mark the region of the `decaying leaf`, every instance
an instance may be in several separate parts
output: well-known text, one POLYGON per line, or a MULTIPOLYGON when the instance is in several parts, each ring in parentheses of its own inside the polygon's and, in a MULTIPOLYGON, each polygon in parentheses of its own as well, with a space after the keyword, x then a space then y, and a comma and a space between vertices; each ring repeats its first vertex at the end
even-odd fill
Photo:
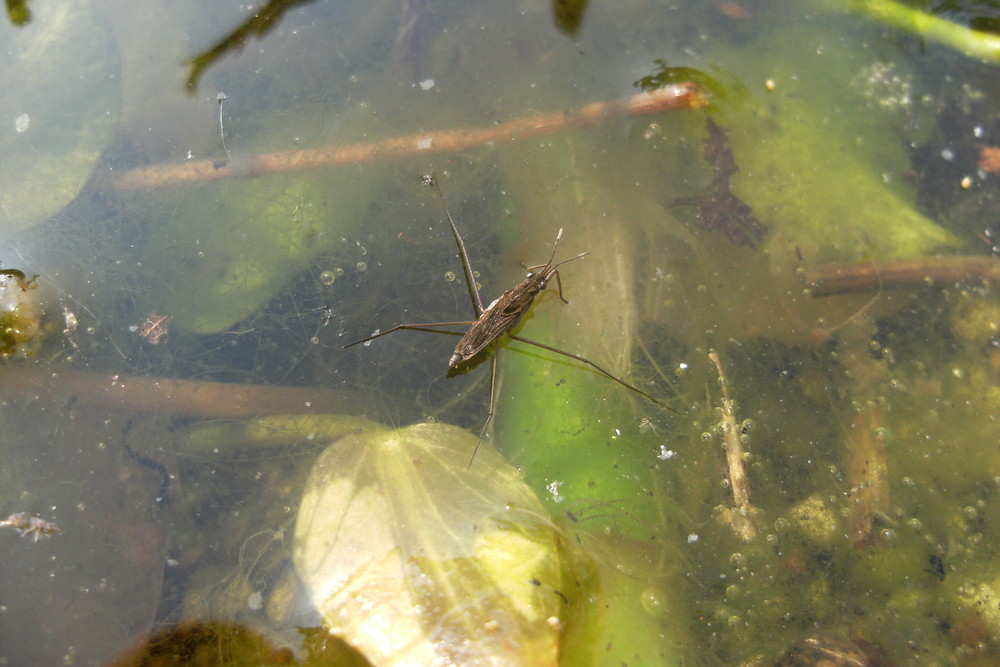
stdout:
POLYGON ((735 246, 748 246, 755 249, 754 241, 762 241, 767 232, 767 227, 755 218, 751 208, 730 190, 730 176, 739 172, 725 131, 709 117, 705 120, 708 136, 703 143, 703 153, 706 160, 715 169, 715 178, 699 195, 674 200, 673 206, 691 206, 697 208, 696 222, 701 227, 724 234, 735 246))
POLYGON ((376 665, 557 665, 560 608, 558 536, 534 493, 500 454, 484 443, 471 468, 467 461, 476 439, 464 430, 441 424, 420 424, 399 430, 355 433, 332 444, 315 462, 300 509, 295 534, 294 561, 299 574, 331 632, 345 639, 376 665))

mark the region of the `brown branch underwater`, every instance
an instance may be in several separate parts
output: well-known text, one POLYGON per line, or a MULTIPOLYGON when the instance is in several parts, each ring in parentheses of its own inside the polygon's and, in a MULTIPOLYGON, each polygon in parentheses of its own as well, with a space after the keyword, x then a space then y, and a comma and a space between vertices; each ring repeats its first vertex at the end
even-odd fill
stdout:
POLYGON ((0 369, 0 395, 5 399, 28 399, 54 401, 73 401, 78 405, 180 416, 241 419, 277 414, 320 414, 329 413, 362 414, 364 410, 357 399, 348 392, 323 389, 193 381, 165 378, 78 372, 46 372, 37 370, 7 367, 0 369))
POLYGON ((702 108, 708 105, 708 99, 695 83, 679 83, 636 94, 623 101, 593 103, 572 111, 551 113, 517 119, 495 126, 420 133, 378 141, 263 154, 221 166, 210 160, 193 161, 139 168, 113 176, 112 187, 120 191, 201 182, 238 177, 248 177, 271 173, 305 170, 411 156, 454 152, 598 125, 617 117, 653 114, 665 111, 702 108))
POLYGON ((1000 280, 1000 261, 993 257, 985 256, 920 258, 891 260, 871 262, 835 263, 816 267, 807 273, 806 281, 813 296, 819 297, 863 291, 875 291, 881 288, 892 289, 960 284, 970 286, 1000 280))

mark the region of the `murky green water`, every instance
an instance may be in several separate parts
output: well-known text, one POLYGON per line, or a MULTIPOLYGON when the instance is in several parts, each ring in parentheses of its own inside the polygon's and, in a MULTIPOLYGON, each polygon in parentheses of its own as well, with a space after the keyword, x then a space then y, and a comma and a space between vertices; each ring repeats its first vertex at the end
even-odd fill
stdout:
POLYGON ((253 16, 239 3, 98 3, 84 9, 34 5, 26 27, 0 26, 10 57, 3 76, 0 261, 34 282, 7 277, 9 305, 28 298, 44 311, 41 348, 5 359, 0 515, 28 512, 63 530, 37 540, 0 525, 0 551, 10 574, 0 586, 0 657, 9 664, 106 664, 165 627, 211 619, 248 625, 304 662, 317 661, 325 624, 379 665, 404 659, 427 664, 774 664, 783 654, 852 653, 869 662, 991 664, 998 650, 996 386, 1000 313, 992 287, 996 184, 989 147, 998 142, 996 69, 983 59, 984 35, 904 32, 896 15, 878 3, 590 2, 580 16, 555 14, 549 3, 411 2, 311 2, 289 7, 273 26, 193 72, 189 63, 253 16), (517 335, 578 354, 676 409, 677 415, 578 362, 519 342, 504 342, 485 452, 466 466, 488 412, 490 362, 447 376, 455 337, 405 330, 343 351, 343 345, 401 323, 455 322, 475 318, 442 202, 419 180, 434 172, 466 244, 486 305, 546 259, 590 253, 559 268, 562 304, 552 279, 517 335), (652 88, 694 81, 706 108, 636 113, 652 88), (420 421, 456 425, 472 435, 442 426, 388 432, 420 421))

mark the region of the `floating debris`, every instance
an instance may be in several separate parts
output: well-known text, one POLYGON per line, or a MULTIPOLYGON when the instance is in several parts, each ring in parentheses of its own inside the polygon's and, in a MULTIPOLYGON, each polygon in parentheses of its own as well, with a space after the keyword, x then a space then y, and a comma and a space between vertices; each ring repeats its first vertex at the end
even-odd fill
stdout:
POLYGON ((0 526, 10 526, 17 530, 22 537, 32 536, 36 543, 41 536, 50 536, 56 533, 62 533, 61 529, 53 522, 47 521, 24 512, 10 514, 6 519, 0 521, 0 526))
POLYGON ((160 343, 162 338, 168 334, 170 325, 172 318, 170 315, 163 315, 155 312, 151 312, 139 329, 139 335, 146 340, 152 345, 156 345, 160 343))

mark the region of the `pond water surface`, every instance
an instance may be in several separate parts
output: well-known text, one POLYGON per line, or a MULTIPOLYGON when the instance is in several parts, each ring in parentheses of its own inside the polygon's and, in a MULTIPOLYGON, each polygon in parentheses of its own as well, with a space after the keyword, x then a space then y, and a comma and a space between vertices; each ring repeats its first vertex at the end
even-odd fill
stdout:
MULTIPOLYGON (((1000 651, 1000 453, 997 429, 1000 311, 994 290, 999 92, 986 32, 907 33, 904 7, 882 2, 499 2, 444 0, 243 3, 30 3, 30 21, 2 24, 4 101, 0 102, 0 246, 5 294, 0 518, 24 512, 62 531, 18 536, 18 520, 0 526, 0 661, 4 664, 109 664, 175 627, 177 647, 203 642, 229 662, 350 660, 375 664, 772 664, 792 656, 849 654, 866 663, 992 664, 1000 651), (513 332, 597 365, 502 337, 492 384, 489 357, 448 373, 456 337, 406 330, 344 349, 345 345, 403 323, 465 322, 477 317, 434 175, 465 245, 484 306, 550 259, 567 261, 513 332), (329 628, 353 649, 325 639, 329 628)), ((989 28, 991 17, 957 9, 953 25, 989 28)))

